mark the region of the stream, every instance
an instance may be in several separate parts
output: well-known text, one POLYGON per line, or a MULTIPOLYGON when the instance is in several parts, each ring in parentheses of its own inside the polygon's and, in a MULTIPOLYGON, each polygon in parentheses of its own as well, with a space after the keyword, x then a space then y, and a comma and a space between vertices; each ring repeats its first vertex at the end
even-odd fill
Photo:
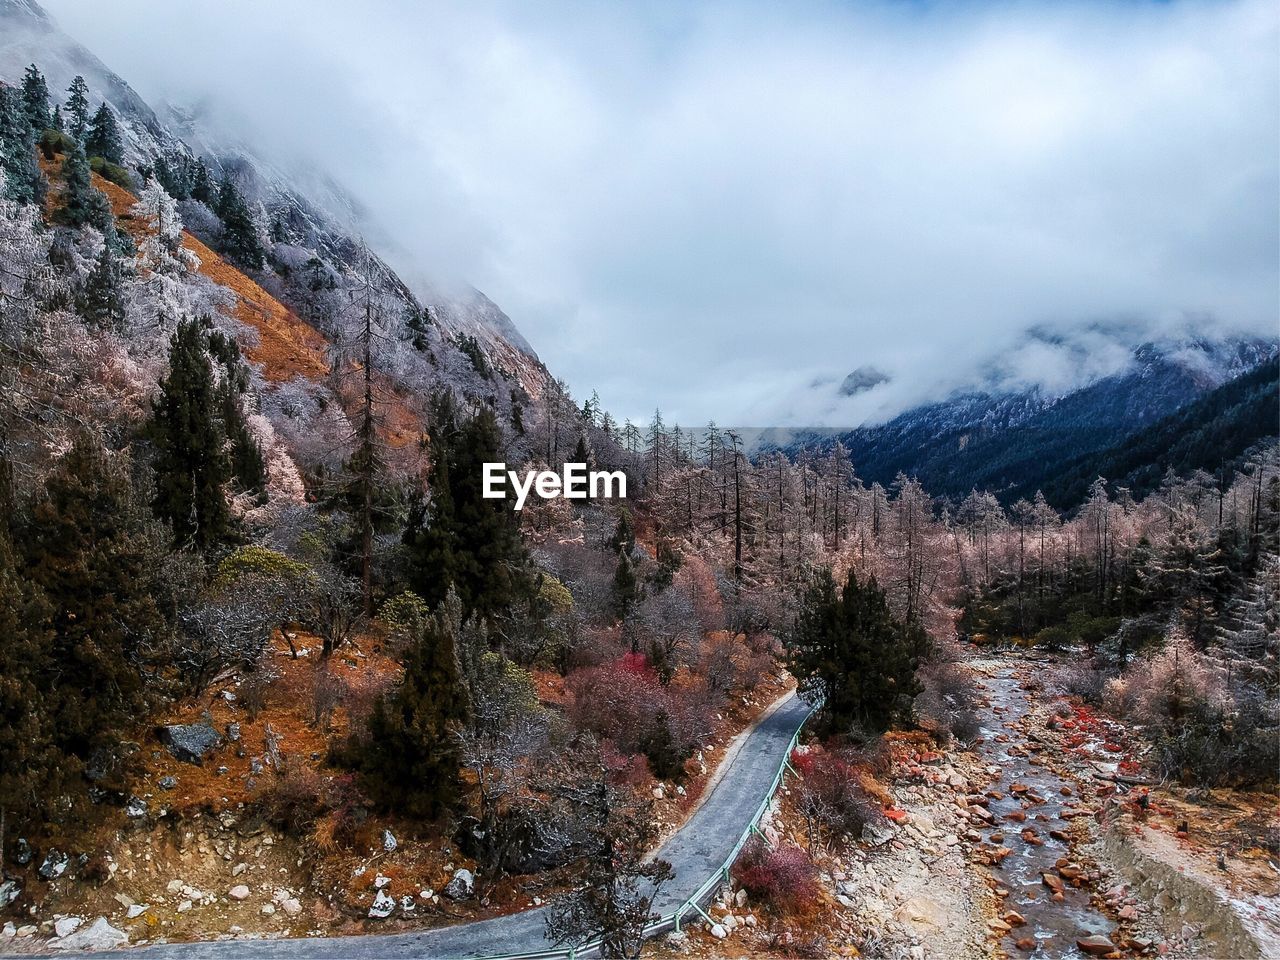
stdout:
POLYGON ((1064 832, 1070 829, 1069 819, 1080 802, 1072 785, 1036 761, 1035 745, 1027 736, 1021 722, 1029 710, 1029 698, 1013 668, 1004 667, 993 676, 979 678, 990 704, 983 718, 980 755, 987 766, 1002 768, 984 792, 992 822, 979 828, 991 848, 1012 851, 997 862, 986 867, 1000 886, 1010 891, 1000 912, 1015 911, 1026 920, 1005 934, 1000 945, 1012 957, 1054 958, 1087 956, 1077 946, 1077 940, 1092 935, 1110 936, 1115 926, 1091 905, 1089 888, 1077 888, 1069 882, 1074 866, 1064 832), (1055 891, 1044 881, 1045 874, 1061 880, 1060 902, 1055 902, 1055 891), (1033 947, 1024 942, 1028 937, 1036 940, 1033 947))

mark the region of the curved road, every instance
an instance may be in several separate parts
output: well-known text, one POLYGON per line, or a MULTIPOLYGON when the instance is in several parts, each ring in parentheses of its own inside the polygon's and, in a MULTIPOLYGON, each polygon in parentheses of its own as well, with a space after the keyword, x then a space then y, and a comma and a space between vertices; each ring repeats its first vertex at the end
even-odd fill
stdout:
MULTIPOLYGON (((652 909, 665 917, 694 893, 725 861, 768 792, 792 738, 809 714, 810 706, 793 693, 781 699, 737 745, 737 751, 721 766, 709 793, 687 822, 660 847, 657 855, 671 863, 675 876, 663 887, 652 909)), ((181 960, 221 960, 271 958, 371 958, 471 958, 534 953, 557 948, 544 938, 545 907, 497 918, 409 933, 335 938, 214 941, 159 945, 102 954, 122 958, 177 958, 181 960)))

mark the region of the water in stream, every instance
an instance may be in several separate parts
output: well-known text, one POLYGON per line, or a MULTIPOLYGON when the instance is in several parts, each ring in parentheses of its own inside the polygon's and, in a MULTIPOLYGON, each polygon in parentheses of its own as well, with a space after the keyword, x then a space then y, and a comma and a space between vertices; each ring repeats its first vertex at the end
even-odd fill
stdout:
POLYGON ((1010 957, 1056 958, 1085 956, 1076 946, 1076 940, 1093 934, 1110 935, 1115 927, 1090 904, 1089 890, 1076 888, 1063 879, 1062 902, 1053 902, 1053 890, 1043 881, 1043 875, 1059 876, 1058 861, 1071 856, 1067 842, 1050 836, 1050 831, 1068 831, 1071 824, 1060 816, 1065 808, 1069 811, 1080 804, 1070 784, 1047 767, 1030 762, 1034 754, 1019 723, 1029 710, 1029 700, 1011 667, 981 681, 991 705, 985 716, 980 753, 988 767, 1000 766, 1002 773, 985 788, 993 821, 979 831, 994 848, 1004 847, 1013 851, 999 863, 988 867, 999 884, 1010 891, 1000 912, 1017 911, 1027 924, 1013 927, 1001 944, 1010 957), (1037 940, 1034 950, 1016 948, 1016 942, 1029 937, 1037 940), (1023 837, 1024 830, 1033 830, 1039 845, 1023 837))

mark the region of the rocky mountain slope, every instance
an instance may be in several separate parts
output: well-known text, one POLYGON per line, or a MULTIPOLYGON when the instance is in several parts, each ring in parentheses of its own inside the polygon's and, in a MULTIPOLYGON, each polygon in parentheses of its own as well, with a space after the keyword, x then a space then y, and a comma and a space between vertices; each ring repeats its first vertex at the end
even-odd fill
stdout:
MULTIPOLYGON (((202 158, 214 179, 231 178, 256 216, 268 241, 266 267, 250 277, 330 341, 343 340, 342 317, 315 314, 301 276, 306 269, 309 287, 323 286, 331 305, 354 299, 370 273, 379 292, 382 327, 394 340, 414 344, 430 369, 392 371, 412 390, 430 378, 442 381, 465 396, 495 400, 499 410, 511 405, 511 390, 497 387, 491 377, 500 375, 536 403, 552 380, 530 345, 498 307, 474 289, 410 288, 384 260, 361 243, 362 234, 378 234, 376 225, 365 222, 358 204, 330 177, 318 170, 285 170, 248 145, 209 128, 198 117, 166 104, 154 110, 130 85, 79 42, 65 34, 35 0, 0 0, 0 82, 16 84, 29 64, 36 63, 47 78, 52 98, 60 102, 75 75, 86 78, 91 112, 105 101, 117 117, 124 148, 124 165, 141 181, 161 159, 171 164, 202 158)), ((190 234, 217 250, 220 224, 199 201, 184 198, 181 209, 190 234)), ((388 357, 387 364, 403 368, 419 365, 388 357)))

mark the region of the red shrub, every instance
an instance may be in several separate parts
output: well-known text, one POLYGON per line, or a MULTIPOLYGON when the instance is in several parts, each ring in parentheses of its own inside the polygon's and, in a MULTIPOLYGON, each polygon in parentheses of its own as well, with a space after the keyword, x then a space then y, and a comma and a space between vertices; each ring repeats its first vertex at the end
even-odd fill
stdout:
POLYGON ((757 836, 747 843, 733 869, 733 874, 741 886, 754 898, 781 913, 796 913, 807 912, 814 906, 818 896, 818 871, 808 854, 798 847, 787 845, 771 848, 757 836))

